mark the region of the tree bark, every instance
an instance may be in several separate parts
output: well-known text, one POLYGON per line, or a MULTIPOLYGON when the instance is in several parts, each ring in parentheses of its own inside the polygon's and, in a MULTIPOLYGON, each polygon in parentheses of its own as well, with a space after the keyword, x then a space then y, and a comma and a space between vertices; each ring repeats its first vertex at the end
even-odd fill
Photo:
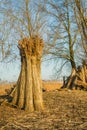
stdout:
POLYGON ((27 111, 31 112, 36 110, 37 111, 43 110, 44 107, 43 106, 42 89, 41 73, 40 67, 41 59, 43 44, 43 42, 41 45, 41 41, 43 40, 39 39, 37 36, 33 38, 28 39, 26 38, 19 42, 20 48, 19 46, 21 58, 21 70, 19 78, 17 83, 16 86, 13 96, 12 104, 16 106, 21 109, 23 109, 27 111), (36 41, 35 39, 36 38, 36 41))
MULTIPOLYGON (((42 88, 40 76, 39 72, 37 68, 36 59, 36 57, 33 57, 32 60, 32 77, 34 82, 33 83, 33 92, 34 100, 34 104, 35 110, 39 110, 38 111, 42 109, 43 109, 43 105, 42 94, 42 88)), ((39 70, 40 70, 40 69, 39 68, 39 70)))
POLYGON ((74 84, 74 82, 76 78, 76 72, 74 68, 73 68, 70 76, 66 85, 66 88, 72 89, 72 88, 74 84))
POLYGON ((34 111, 33 101, 33 97, 32 86, 32 70, 31 66, 32 68, 31 64, 31 60, 28 56, 27 58, 28 58, 26 62, 27 62, 27 67, 26 71, 27 69, 26 73, 27 75, 26 80, 25 93, 25 109, 26 111, 30 111, 30 112, 34 111))

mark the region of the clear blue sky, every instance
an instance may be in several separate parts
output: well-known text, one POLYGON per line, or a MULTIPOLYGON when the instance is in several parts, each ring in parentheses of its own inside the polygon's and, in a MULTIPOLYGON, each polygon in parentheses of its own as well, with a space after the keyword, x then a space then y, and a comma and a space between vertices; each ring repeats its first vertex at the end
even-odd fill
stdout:
MULTIPOLYGON (((0 63, 0 79, 3 81, 16 81, 18 78, 20 71, 20 62, 15 62, 17 63, 0 63)), ((46 63, 43 63, 41 67, 42 69, 41 68, 42 72, 42 78, 43 80, 47 80, 52 79, 53 71, 54 73, 53 69, 53 65, 50 64, 50 65, 46 63)))
MULTIPOLYGON (((12 62, 8 63, 0 63, 0 79, 3 81, 9 81, 10 82, 17 81, 18 77, 20 73, 20 62, 18 61, 16 62, 14 62, 10 63, 12 62)), ((55 71, 54 63, 49 62, 51 63, 42 62, 41 69, 41 73, 43 81, 44 80, 48 80, 55 79, 54 73, 55 71)), ((62 76, 65 75, 69 75, 70 73, 70 72, 68 69, 66 70, 61 74, 62 76)), ((61 66, 61 65, 62 64, 58 65, 61 66)), ((60 81, 60 78, 59 79, 60 81)))

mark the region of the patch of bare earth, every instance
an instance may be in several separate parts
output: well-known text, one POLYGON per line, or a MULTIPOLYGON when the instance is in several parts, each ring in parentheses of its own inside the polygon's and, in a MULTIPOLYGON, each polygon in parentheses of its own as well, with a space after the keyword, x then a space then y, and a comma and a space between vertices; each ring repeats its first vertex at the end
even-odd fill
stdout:
POLYGON ((19 109, 8 106, 1 105, 0 108, 0 130, 87 130, 87 93, 86 91, 76 90, 68 91, 70 90, 60 90, 62 91, 56 90, 52 90, 54 91, 49 91, 43 92, 44 103, 45 105, 45 109, 43 112, 39 112, 29 113, 19 109))

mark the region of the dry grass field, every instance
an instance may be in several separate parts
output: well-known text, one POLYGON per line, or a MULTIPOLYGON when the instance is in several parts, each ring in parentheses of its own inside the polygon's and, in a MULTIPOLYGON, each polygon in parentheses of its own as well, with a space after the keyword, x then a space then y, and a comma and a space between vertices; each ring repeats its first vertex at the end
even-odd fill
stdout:
POLYGON ((7 90, 11 89, 13 86, 13 84, 11 83, 1 83, 0 86, 0 97, 2 95, 6 95, 7 94, 7 90))
POLYGON ((43 81, 43 87, 46 91, 50 91, 54 90, 59 89, 62 87, 63 83, 60 81, 43 81))
MULTIPOLYGON (((44 111, 40 112, 29 113, 24 111, 17 108, 13 108, 12 106, 6 105, 0 105, 0 130, 87 130, 87 91, 77 90, 70 90, 64 89, 66 90, 61 90, 56 86, 57 84, 58 83, 46 82, 44 84, 47 89, 47 91, 43 92, 44 104, 45 107, 44 111), (52 89, 49 88, 52 87, 52 89)), ((9 90, 9 85, 7 88, 5 85, 5 89, 4 87, 0 87, 3 88, 4 88, 4 90, 8 88, 9 90)), ((3 96, 0 96, 0 101, 1 101, 3 96)), ((2 93, 4 91, 1 89, 2 93)), ((2 94, 7 94, 5 93, 4 93, 2 94)), ((61 86, 60 83, 59 85, 61 86)))
MULTIPOLYGON (((54 81, 43 81, 42 83, 43 89, 47 91, 51 91, 56 89, 60 89, 62 85, 62 82, 54 81)), ((8 90, 12 88, 14 84, 15 83, 1 83, 0 86, 0 95, 6 95, 8 90)))

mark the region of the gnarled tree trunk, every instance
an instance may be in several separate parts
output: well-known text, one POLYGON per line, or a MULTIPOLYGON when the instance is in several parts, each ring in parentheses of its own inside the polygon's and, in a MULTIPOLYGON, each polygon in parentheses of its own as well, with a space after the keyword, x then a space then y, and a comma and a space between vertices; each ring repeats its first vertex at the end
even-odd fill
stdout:
POLYGON ((68 78, 66 83, 63 84, 65 85, 61 88, 65 88, 72 89, 74 85, 76 78, 76 71, 73 67, 72 70, 71 74, 68 78))
POLYGON ((76 88, 80 89, 87 90, 87 65, 84 61, 83 64, 83 65, 78 67, 76 71, 74 68, 73 68, 70 76, 68 78, 66 83, 64 80, 64 83, 62 87, 62 88, 66 88, 71 89, 75 88, 78 89, 76 88))
POLYGON ((41 72, 40 67, 42 52, 43 47, 43 43, 42 39, 38 36, 33 36, 29 38, 25 38, 20 41, 19 42, 19 46, 21 58, 21 70, 19 78, 17 82, 15 90, 13 94, 13 97, 12 104, 20 108, 20 109, 24 109, 30 112, 37 110, 43 110, 43 106, 42 91, 42 84, 40 72, 41 72))

